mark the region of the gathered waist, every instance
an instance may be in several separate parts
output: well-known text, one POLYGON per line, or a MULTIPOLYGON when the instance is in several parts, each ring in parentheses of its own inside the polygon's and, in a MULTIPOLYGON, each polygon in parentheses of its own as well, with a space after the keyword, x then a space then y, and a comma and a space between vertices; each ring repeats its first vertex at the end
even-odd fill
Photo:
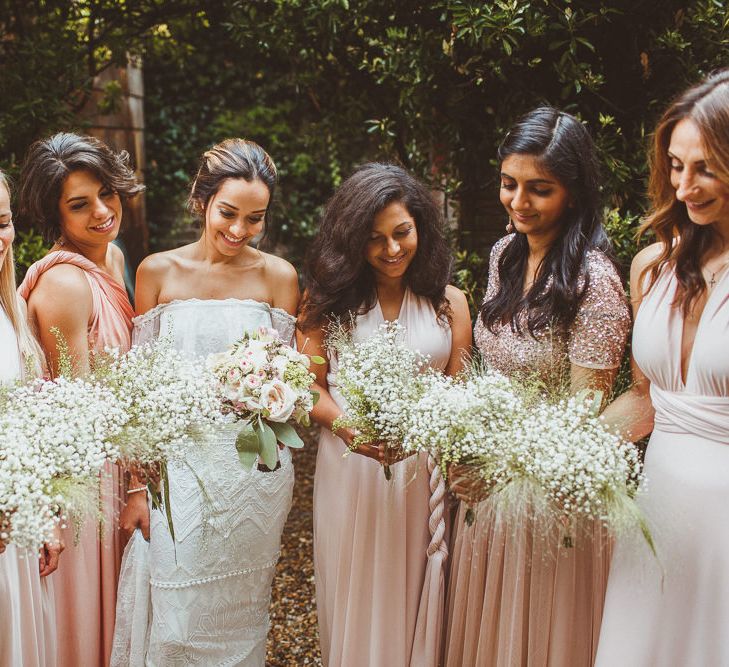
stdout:
POLYGON ((663 432, 693 435, 729 445, 729 397, 691 394, 684 392, 675 392, 664 390, 652 383, 651 388, 651 397, 655 412, 655 428, 663 432))

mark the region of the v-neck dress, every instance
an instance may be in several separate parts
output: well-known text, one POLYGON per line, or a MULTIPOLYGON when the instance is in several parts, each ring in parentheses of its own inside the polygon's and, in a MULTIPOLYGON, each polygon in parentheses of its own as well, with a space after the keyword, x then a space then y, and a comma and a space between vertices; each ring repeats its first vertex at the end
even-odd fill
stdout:
POLYGON ((617 542, 609 580, 597 659, 599 667, 672 667, 729 665, 729 485, 729 273, 725 274, 709 296, 698 325, 685 383, 681 373, 681 350, 683 318, 680 306, 673 305, 677 284, 675 273, 667 267, 641 303, 634 327, 633 350, 636 362, 651 382, 651 398, 656 412, 654 430, 648 446, 645 464, 646 485, 639 501, 649 522, 658 555, 654 557, 639 534, 626 536, 617 542))
MULTIPOLYGON (((356 454, 346 455, 348 450, 343 441, 323 427, 318 447, 314 485, 314 559, 317 608, 323 664, 330 667, 433 667, 437 665, 444 604, 444 552, 431 549, 431 507, 437 504, 437 490, 431 492, 429 467, 426 455, 412 456, 391 466, 392 480, 386 480, 381 465, 375 460, 356 454)), ((406 329, 405 340, 409 347, 429 356, 432 367, 444 371, 451 354, 452 334, 447 322, 440 321, 429 301, 407 289, 398 320, 406 329)), ((370 338, 385 320, 378 302, 370 311, 357 317, 352 339, 356 342, 370 338)), ((338 358, 331 354, 327 379, 330 393, 339 406, 347 410, 337 386, 338 358)))

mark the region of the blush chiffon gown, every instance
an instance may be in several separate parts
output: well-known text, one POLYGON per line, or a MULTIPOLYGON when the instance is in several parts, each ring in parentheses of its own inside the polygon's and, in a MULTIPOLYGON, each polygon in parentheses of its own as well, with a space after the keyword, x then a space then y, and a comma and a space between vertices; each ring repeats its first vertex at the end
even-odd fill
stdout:
POLYGON ((729 485, 729 272, 725 272, 708 297, 698 327, 684 383, 681 371, 681 344, 683 328, 682 308, 673 306, 677 282, 674 272, 665 267, 656 283, 645 296, 638 311, 633 334, 633 354, 638 365, 651 382, 651 397, 655 411, 655 425, 647 450, 645 462, 646 487, 639 500, 652 532, 658 557, 652 554, 639 534, 617 540, 609 581, 597 659, 598 667, 686 667, 690 666, 715 667, 729 665, 729 485))
MULTIPOLYGON (((123 545, 118 526, 122 489, 118 467, 110 464, 100 478, 102 526, 89 521, 84 524, 76 540, 72 524, 64 532, 65 550, 61 556, 58 570, 53 574, 58 638, 58 667, 107 667, 110 657, 114 627, 118 576, 123 545)), ((84 256, 73 252, 59 250, 48 254, 30 267, 19 289, 20 295, 27 300, 44 272, 59 264, 69 264, 82 269, 91 289, 93 309, 88 325, 89 349, 102 352, 107 347, 115 347, 124 352, 130 348, 133 310, 124 287, 84 256)))
MULTIPOLYGON (((448 595, 445 664, 452 667, 589 667, 595 657, 612 546, 604 530, 596 525, 587 525, 573 547, 564 547, 557 531, 547 534, 529 518, 512 521, 499 513, 498 505, 486 500, 475 506, 475 522, 469 527, 465 522, 466 508, 462 502, 455 521, 448 595)), ((536 337, 512 331, 510 324, 497 324, 493 333, 478 318, 474 338, 486 365, 511 376, 538 377, 548 385, 559 385, 569 374, 569 363, 590 369, 613 369, 619 367, 630 325, 630 314, 620 279, 611 262, 601 252, 591 251, 588 256, 589 284, 574 321, 566 332, 542 331, 536 337)), ((511 234, 496 243, 491 255, 487 299, 496 294, 499 285, 498 260, 512 238, 511 234)), ((521 320, 522 330, 527 331, 524 315, 521 320)))
MULTIPOLYGON (((0 555, 0 667, 56 667, 56 635, 53 584, 53 575, 40 579, 38 554, 17 548, 15 545, 8 545, 6 551, 0 555)), ((21 358, 15 331, 4 309, 0 308, 0 384, 15 382, 21 376, 21 358)))
MULTIPOLYGON (((426 455, 413 456, 391 466, 392 480, 386 480, 382 466, 374 460, 348 451, 344 441, 322 428, 318 449, 314 487, 314 557, 317 609, 323 663, 331 667, 428 667, 437 665, 443 619, 444 595, 444 572, 447 550, 444 539, 443 486, 426 455)), ((451 332, 447 322, 439 321, 429 301, 407 290, 398 319, 405 328, 408 346, 430 356, 430 365, 443 371, 451 355, 451 332)), ((378 302, 370 311, 357 317, 353 335, 355 341, 369 338, 385 320, 378 302)), ((337 388, 337 358, 331 355, 327 379, 331 396, 344 409, 345 403, 337 388)))

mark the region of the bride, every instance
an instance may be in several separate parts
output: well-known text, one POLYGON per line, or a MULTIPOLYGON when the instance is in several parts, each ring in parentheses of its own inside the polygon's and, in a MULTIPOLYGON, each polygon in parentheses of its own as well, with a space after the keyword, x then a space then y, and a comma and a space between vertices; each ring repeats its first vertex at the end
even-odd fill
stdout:
MULTIPOLYGON (((235 447, 235 431, 223 426, 211 447, 206 447, 185 466, 170 466, 171 504, 176 539, 173 544, 163 512, 149 510, 144 484, 132 479, 120 522, 123 530, 140 529, 149 546, 138 535, 130 542, 122 569, 112 665, 237 665, 264 666, 271 583, 280 548, 281 534, 290 508, 294 478, 289 450, 280 451, 280 464, 272 472, 259 463, 250 470, 242 469, 235 447)), ((223 350, 245 333, 262 325, 276 327, 285 341, 292 341, 299 294, 296 270, 286 261, 249 246, 250 239, 261 233, 276 181, 276 169, 270 157, 256 143, 229 138, 204 154, 187 204, 205 223, 200 240, 175 250, 152 255, 140 265, 137 275, 137 311, 142 314, 135 319, 134 339, 137 344, 165 334, 171 335, 178 350, 201 356, 223 350)))

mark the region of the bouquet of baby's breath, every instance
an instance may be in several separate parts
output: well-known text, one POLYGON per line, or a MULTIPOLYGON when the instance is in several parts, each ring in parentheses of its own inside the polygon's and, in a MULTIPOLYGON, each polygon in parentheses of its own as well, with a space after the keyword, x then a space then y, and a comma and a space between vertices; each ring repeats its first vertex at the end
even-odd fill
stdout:
POLYGON ((247 333, 224 352, 210 355, 206 363, 216 380, 223 412, 244 425, 236 440, 240 461, 246 469, 250 469, 257 457, 270 469, 274 469, 278 461, 277 441, 291 448, 303 448, 303 442, 289 422, 310 425, 309 415, 319 395, 309 389, 316 377, 309 369, 310 362, 323 363, 323 359, 317 357, 309 358, 281 340, 278 330, 264 326, 253 332, 247 333))
POLYGON ((201 361, 185 356, 174 348, 169 338, 163 337, 151 342, 135 347, 124 355, 112 350, 104 361, 97 361, 96 376, 113 394, 113 402, 125 411, 127 418, 115 438, 119 453, 118 460, 124 465, 134 467, 146 477, 154 508, 164 507, 173 540, 174 531, 169 503, 169 483, 167 468, 169 461, 184 461, 191 447, 199 447, 212 427, 221 420, 220 406, 214 377, 201 361))
MULTIPOLYGON (((636 448, 610 431, 596 414, 602 399, 601 392, 584 392, 571 398, 544 396, 526 378, 519 382, 474 364, 470 372, 457 381, 446 378, 431 378, 421 398, 410 405, 403 420, 407 427, 402 446, 409 451, 428 451, 441 462, 445 474, 451 464, 463 464, 469 472, 468 478, 478 486, 477 498, 486 498, 501 516, 531 516, 536 524, 550 531, 555 525, 565 531, 564 544, 571 545, 572 535, 586 519, 600 521, 611 533, 619 533, 630 527, 639 526, 652 549, 653 543, 645 521, 634 499, 642 479, 641 467, 636 448)), ((468 510, 466 520, 472 520, 473 514, 468 510)))
POLYGON ((119 434, 127 417, 123 407, 117 404, 111 391, 95 382, 61 377, 53 381, 39 381, 31 385, 19 387, 6 396, 0 421, 0 441, 4 442, 0 455, 0 539, 34 549, 49 540, 54 526, 60 522, 60 511, 70 511, 78 525, 86 514, 98 515, 99 499, 98 476, 106 461, 117 459, 119 451, 114 441, 119 434))
MULTIPOLYGON (((338 368, 336 379, 337 386, 346 403, 345 415, 335 420, 333 429, 351 428, 357 431, 351 446, 354 450, 362 443, 381 442, 387 447, 400 449, 406 434, 404 416, 420 399, 428 383, 428 358, 407 346, 404 341, 404 328, 396 321, 383 323, 374 335, 364 340, 353 340, 351 332, 339 323, 333 323, 328 332, 327 347, 336 356, 338 368)), ((390 480, 391 474, 389 467, 385 466, 385 476, 390 480)))
POLYGON ((515 421, 511 436, 514 449, 529 452, 521 464, 524 484, 522 488, 530 497, 543 499, 550 512, 566 527, 564 543, 571 546, 572 535, 585 519, 601 521, 611 533, 616 534, 638 525, 650 547, 654 549, 653 542, 645 520, 634 500, 643 478, 639 456, 636 447, 609 430, 595 412, 602 396, 597 392, 598 398, 588 401, 585 394, 559 400, 555 403, 540 401, 532 405, 522 419, 515 421))

